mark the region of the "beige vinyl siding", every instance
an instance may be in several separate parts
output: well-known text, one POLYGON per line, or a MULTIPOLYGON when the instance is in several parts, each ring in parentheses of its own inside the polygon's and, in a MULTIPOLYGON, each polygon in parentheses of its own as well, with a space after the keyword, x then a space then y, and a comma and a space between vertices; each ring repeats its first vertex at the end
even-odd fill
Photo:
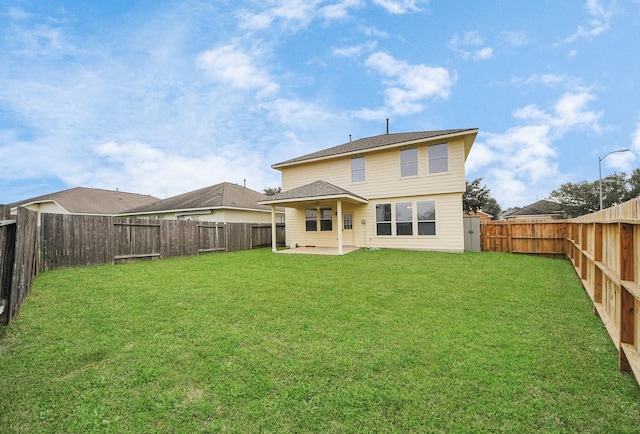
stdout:
MULTIPOLYGON (((287 244, 296 244, 299 246, 337 246, 337 240, 338 234, 337 229, 342 226, 338 226, 337 221, 335 206, 332 210, 333 215, 332 220, 332 231, 321 231, 319 219, 318 222, 318 231, 306 231, 305 209, 300 209, 286 208, 286 225, 285 227, 287 244)), ((320 214, 318 208, 318 215, 320 214)))
MULTIPOLYGON (((446 194, 388 198, 371 201, 367 205, 343 207, 343 214, 348 213, 353 214, 354 245, 358 247, 366 247, 389 248, 459 252, 464 251, 462 200, 462 195, 458 193, 446 194), (380 203, 391 203, 393 208, 397 202, 411 202, 415 208, 416 202, 434 200, 436 211, 436 236, 417 235, 417 218, 414 212, 414 225, 413 236, 376 236, 376 205, 380 203)), ((342 221, 339 226, 333 209, 333 232, 315 231, 307 232, 305 224, 305 209, 286 208, 286 238, 288 244, 296 244, 300 246, 310 245, 326 247, 337 246, 337 229, 342 229, 342 221)), ((392 212, 392 220, 393 232, 395 235, 395 212, 392 212)))
MULTIPOLYGON (((285 191, 320 180, 328 182, 370 200, 366 205, 343 204, 343 213, 353 213, 353 239, 356 247, 372 247, 460 252, 464 251, 462 197, 465 190, 464 143, 462 139, 453 139, 448 142, 448 172, 433 174, 428 173, 428 144, 443 144, 441 140, 377 151, 372 151, 310 163, 304 163, 282 168, 282 186, 285 191), (393 208, 398 202, 410 202, 415 206, 418 201, 435 200, 436 216, 436 236, 418 235, 417 218, 414 212, 413 236, 376 236, 376 203, 391 203, 393 208), (400 170, 400 149, 418 148, 418 175, 402 178, 400 170), (365 182, 351 183, 351 159, 358 156, 365 156, 365 182)), ((337 222, 334 205, 333 232, 306 232, 304 209, 286 208, 286 236, 288 244, 324 246, 337 246, 338 229, 342 230, 342 222, 337 222)), ((392 233, 395 234, 395 211, 393 211, 392 233)))
POLYGON ((366 247, 392 248, 460 252, 464 251, 462 200, 462 194, 456 194, 429 195, 377 200, 371 201, 363 211, 361 219, 366 219, 366 225, 362 225, 359 219, 357 226, 360 230, 360 235, 356 234, 356 245, 363 247, 358 241, 366 237, 366 247), (431 201, 435 201, 436 217, 436 235, 417 235, 417 221, 415 213, 415 209, 417 201, 431 201), (411 202, 414 208, 413 221, 413 235, 407 236, 395 236, 395 204, 400 202, 411 202), (393 236, 376 236, 376 217, 375 212, 376 204, 392 203, 392 230, 393 236))
MULTIPOLYGON (((464 144, 462 140, 448 142, 448 163, 449 171, 445 173, 433 174, 428 174, 428 144, 422 144, 418 146, 418 175, 405 178, 400 177, 400 150, 405 148, 397 148, 363 154, 365 158, 366 182, 351 183, 351 168, 350 163, 353 156, 349 156, 282 168, 282 182, 284 191, 320 180, 328 182, 369 199, 389 197, 397 197, 403 195, 418 195, 427 192, 435 194, 454 192, 464 192, 465 188, 464 169, 464 144)), ((406 148, 417 147, 413 145, 406 148)), ((443 142, 431 142, 437 144, 443 142)))

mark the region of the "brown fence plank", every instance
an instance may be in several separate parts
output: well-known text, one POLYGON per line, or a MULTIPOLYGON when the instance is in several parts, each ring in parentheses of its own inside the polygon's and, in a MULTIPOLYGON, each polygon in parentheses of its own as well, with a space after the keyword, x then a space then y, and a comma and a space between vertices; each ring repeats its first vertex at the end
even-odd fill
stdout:
POLYGON ((619 354, 619 370, 631 372, 640 384, 640 265, 638 261, 638 254, 640 247, 640 222, 638 218, 638 210, 640 203, 637 198, 623 204, 569 221, 566 236, 569 248, 568 255, 587 293, 592 299, 594 310, 601 318, 619 354))
POLYGON ((565 240, 566 228, 564 221, 516 221, 507 222, 501 221, 481 221, 481 251, 503 252, 557 256, 564 256, 566 252, 566 244, 565 240))
MULTIPOLYGON (((223 223, 180 220, 155 220, 98 216, 85 216, 54 214, 42 214, 41 240, 42 250, 41 270, 49 270, 67 267, 118 263, 134 260, 196 255, 201 253, 243 250, 270 245, 271 241, 270 225, 251 223, 223 223)), ((284 224, 279 224, 276 229, 279 245, 284 245, 285 229, 284 224)))
POLYGON ((8 311, 7 316, 7 324, 18 314, 20 306, 26 298, 31 289, 32 283, 37 273, 38 229, 37 225, 38 221, 38 213, 21 207, 17 210, 16 224, 15 249, 11 287, 6 307, 8 311))

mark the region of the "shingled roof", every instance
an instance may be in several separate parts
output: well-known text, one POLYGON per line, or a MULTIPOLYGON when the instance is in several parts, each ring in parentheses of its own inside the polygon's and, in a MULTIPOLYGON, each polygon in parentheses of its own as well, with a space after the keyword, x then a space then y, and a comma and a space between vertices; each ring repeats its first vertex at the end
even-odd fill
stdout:
POLYGON ((331 198, 348 198, 357 202, 367 203, 367 199, 327 182, 319 180, 269 197, 261 202, 264 203, 275 203, 294 202, 300 200, 331 198))
POLYGON ((513 216, 517 216, 554 215, 561 216, 563 213, 562 206, 558 203, 543 199, 538 201, 508 215, 509 217, 513 216))
POLYGON ((19 206, 26 206, 31 204, 47 202, 54 202, 68 212, 74 214, 84 214, 111 215, 120 213, 128 209, 150 203, 158 200, 158 198, 152 196, 126 192, 79 187, 69 189, 40 196, 24 200, 8 205, 12 208, 19 206))
POLYGON ((224 183, 214 185, 161 200, 142 206, 127 210, 123 214, 133 214, 154 213, 170 211, 201 210, 205 209, 220 208, 253 209, 263 211, 271 211, 271 207, 257 203, 269 197, 251 189, 231 183, 224 183))
POLYGON ((431 131, 400 133, 385 134, 361 139, 305 155, 272 165, 274 169, 296 163, 321 159, 328 158, 339 155, 355 153, 412 142, 440 137, 444 138, 454 135, 459 135, 463 133, 477 133, 477 129, 474 128, 470 129, 458 129, 431 131))

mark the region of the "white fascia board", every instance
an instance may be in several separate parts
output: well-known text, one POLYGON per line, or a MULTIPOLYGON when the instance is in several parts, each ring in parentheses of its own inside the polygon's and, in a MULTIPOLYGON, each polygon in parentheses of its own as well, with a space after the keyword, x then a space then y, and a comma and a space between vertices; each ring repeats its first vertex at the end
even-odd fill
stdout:
POLYGON ((330 196, 311 196, 299 198, 285 199, 278 200, 272 201, 260 201, 259 204, 269 205, 273 205, 289 203, 300 202, 316 201, 334 200, 345 199, 364 204, 368 203, 368 200, 350 195, 332 195, 330 196))
POLYGON ((321 157, 284 164, 275 164, 270 167, 277 170, 279 170, 286 167, 326 160, 341 157, 357 155, 389 149, 428 142, 433 142, 435 143, 455 137, 462 137, 466 135, 473 134, 477 135, 478 129, 465 131, 464 133, 452 133, 436 137, 419 139, 396 143, 383 146, 368 148, 360 150, 330 155, 329 156, 321 157))

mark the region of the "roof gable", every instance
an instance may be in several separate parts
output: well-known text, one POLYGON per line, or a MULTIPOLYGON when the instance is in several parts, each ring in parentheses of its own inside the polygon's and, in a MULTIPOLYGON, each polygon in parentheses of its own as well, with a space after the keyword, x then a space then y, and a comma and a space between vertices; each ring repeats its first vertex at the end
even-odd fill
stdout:
POLYGON ((474 138, 477 133, 477 129, 453 129, 451 130, 446 130, 415 132, 385 134, 361 139, 301 156, 275 164, 271 167, 276 169, 282 167, 299 163, 330 158, 338 156, 364 152, 388 147, 401 146, 405 144, 420 141, 440 138, 445 139, 453 136, 470 135, 474 138))
POLYGON ((40 196, 21 201, 10 205, 12 208, 18 206, 26 206, 30 204, 49 202, 54 202, 68 212, 78 214, 89 214, 110 215, 119 213, 130 208, 150 203, 158 200, 158 198, 152 196, 126 192, 80 187, 73 188, 40 196))

